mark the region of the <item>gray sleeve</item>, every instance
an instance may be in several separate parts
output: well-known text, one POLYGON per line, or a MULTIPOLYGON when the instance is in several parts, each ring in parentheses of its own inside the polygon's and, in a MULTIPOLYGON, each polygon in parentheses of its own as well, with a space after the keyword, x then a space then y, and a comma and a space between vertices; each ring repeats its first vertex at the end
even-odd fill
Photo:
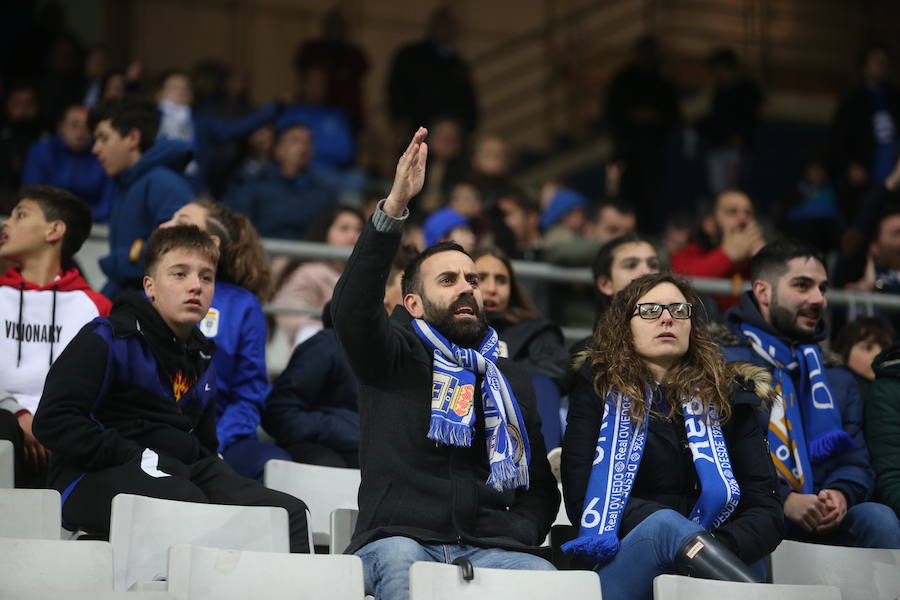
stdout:
POLYGON ((0 389, 0 409, 8 411, 14 414, 23 409, 23 408, 17 401, 13 395, 6 391, 0 389))
POLYGON ((396 233, 402 231, 403 225, 409 215, 409 209, 405 208, 402 216, 398 218, 392 217, 382 210, 385 199, 378 202, 375 212, 372 214, 372 221, 376 230, 383 233, 396 233))

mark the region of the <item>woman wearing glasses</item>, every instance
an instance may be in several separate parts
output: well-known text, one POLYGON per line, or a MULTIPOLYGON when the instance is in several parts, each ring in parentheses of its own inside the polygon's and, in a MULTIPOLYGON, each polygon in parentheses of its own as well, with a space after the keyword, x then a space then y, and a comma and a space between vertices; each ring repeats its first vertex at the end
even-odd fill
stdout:
POLYGON ((650 274, 638 278, 613 297, 611 304, 596 330, 570 400, 567 429, 563 443, 562 480, 567 511, 572 522, 580 525, 578 537, 562 547, 600 574, 604 599, 649 598, 653 577, 667 572, 721 580, 760 581, 764 577, 761 561, 782 539, 783 514, 765 438, 757 426, 754 410, 774 397, 770 376, 763 370, 744 363, 726 365, 695 309, 700 302, 688 280, 669 274, 650 274))

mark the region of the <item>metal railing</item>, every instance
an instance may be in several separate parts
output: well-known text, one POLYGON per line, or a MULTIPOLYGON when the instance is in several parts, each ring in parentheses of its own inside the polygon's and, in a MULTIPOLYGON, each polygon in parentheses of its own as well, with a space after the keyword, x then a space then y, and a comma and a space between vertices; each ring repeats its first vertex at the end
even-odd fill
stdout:
MULTIPOLYGON (((348 247, 331 246, 323 243, 266 238, 262 240, 265 250, 271 255, 283 255, 292 258, 315 260, 347 260, 352 249, 348 247)), ((523 279, 560 283, 594 285, 590 269, 565 267, 543 262, 518 261, 513 260, 512 264, 517 276, 523 279)), ((830 290, 827 294, 829 305, 843 307, 864 307, 869 315, 876 309, 892 309, 900 310, 900 295, 888 293, 861 292, 844 290, 830 290)), ((735 284, 734 280, 697 277, 690 277, 692 282, 699 293, 717 296, 735 295, 749 288, 749 282, 735 284)), ((108 229, 106 225, 98 224, 92 228, 91 240, 102 241, 108 240, 108 229)), ((283 307, 271 307, 273 312, 283 312, 293 310, 283 307)))

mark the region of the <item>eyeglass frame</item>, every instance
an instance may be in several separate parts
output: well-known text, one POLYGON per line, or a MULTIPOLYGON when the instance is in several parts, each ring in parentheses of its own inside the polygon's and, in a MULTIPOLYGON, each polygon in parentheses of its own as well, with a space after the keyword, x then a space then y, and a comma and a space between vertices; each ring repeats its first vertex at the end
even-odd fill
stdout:
POLYGON ((631 318, 638 316, 643 320, 654 321, 660 319, 664 310, 668 311, 672 318, 678 320, 688 320, 692 318, 693 314, 693 304, 688 302, 676 302, 667 304, 663 304, 654 302, 637 303, 634 308, 634 312, 631 314, 631 318), (656 317, 644 317, 641 313, 641 306, 657 306, 661 309, 659 313, 656 317), (686 305, 688 308, 688 315, 685 317, 676 317, 673 313, 671 307, 678 305, 686 305))

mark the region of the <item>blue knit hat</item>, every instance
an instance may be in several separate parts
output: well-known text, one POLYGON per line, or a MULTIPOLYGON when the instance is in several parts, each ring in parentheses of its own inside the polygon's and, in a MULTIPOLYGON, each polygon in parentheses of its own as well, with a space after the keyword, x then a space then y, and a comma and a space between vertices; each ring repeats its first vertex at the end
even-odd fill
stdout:
POLYGON ((578 208, 587 208, 589 204, 586 198, 575 191, 564 188, 560 188, 554 194, 547 208, 542 215, 540 221, 540 226, 543 230, 547 230, 572 211, 578 208))
POLYGON ((471 225, 467 219, 451 208, 445 208, 432 213, 425 221, 423 227, 423 232, 425 240, 425 246, 429 247, 435 244, 443 237, 457 227, 471 225))

